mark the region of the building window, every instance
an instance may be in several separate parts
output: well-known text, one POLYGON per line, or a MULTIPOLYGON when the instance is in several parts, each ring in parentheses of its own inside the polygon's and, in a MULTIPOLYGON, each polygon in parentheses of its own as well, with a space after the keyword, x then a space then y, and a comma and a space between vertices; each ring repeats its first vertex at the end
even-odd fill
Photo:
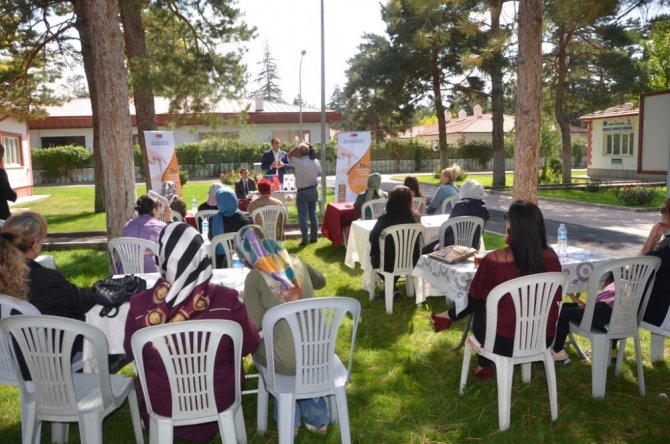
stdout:
POLYGON ((10 166, 22 166, 21 157, 21 142, 20 137, 17 136, 3 135, 2 140, 2 144, 5 149, 5 154, 4 159, 5 165, 10 166))
POLYGON ((55 147, 72 145, 77 146, 86 147, 85 142, 85 136, 61 136, 59 137, 41 137, 41 144, 42 148, 50 148, 55 147))
POLYGON ((204 132, 198 133, 198 140, 201 141, 210 138, 215 138, 236 139, 240 139, 239 132, 235 132, 231 131, 232 132, 204 132))
POLYGON ((619 155, 634 155, 634 133, 615 133, 605 135, 605 154, 618 156, 619 155))

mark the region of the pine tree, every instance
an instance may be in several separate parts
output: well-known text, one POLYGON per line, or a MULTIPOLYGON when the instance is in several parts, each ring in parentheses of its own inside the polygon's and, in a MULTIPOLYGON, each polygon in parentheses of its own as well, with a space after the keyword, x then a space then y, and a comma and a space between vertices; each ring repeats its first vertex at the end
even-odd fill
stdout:
POLYGON ((261 97, 266 100, 283 102, 282 93, 281 89, 278 84, 280 78, 278 72, 277 66, 273 57, 270 51, 268 43, 266 42, 264 47, 264 51, 262 61, 257 64, 261 66, 261 70, 255 80, 255 82, 261 86, 250 95, 253 97, 261 97))

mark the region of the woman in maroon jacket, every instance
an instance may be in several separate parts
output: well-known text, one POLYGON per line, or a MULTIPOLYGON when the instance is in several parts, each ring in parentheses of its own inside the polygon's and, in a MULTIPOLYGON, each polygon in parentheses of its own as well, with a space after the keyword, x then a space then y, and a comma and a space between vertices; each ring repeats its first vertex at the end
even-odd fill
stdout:
MULTIPOLYGON (((242 354, 247 355, 256 351, 260 342, 258 332, 248 317, 246 309, 236 290, 211 283, 212 271, 211 260, 200 234, 187 223, 171 223, 159 235, 159 269, 162 275, 153 288, 137 294, 131 298, 125 329, 124 348, 129 359, 133 359, 131 339, 134 332, 145 327, 164 323, 203 319, 223 319, 235 321, 241 325, 243 333, 242 354)), ((148 389, 154 410, 157 414, 170 416, 171 398, 167 376, 158 353, 148 347, 144 349, 144 364, 146 369, 148 389)), ((214 372, 217 406, 221 412, 234 402, 234 386, 229 382, 234 376, 232 344, 228 340, 220 346, 214 372)), ((220 431, 216 421, 192 426, 175 427, 174 436, 181 439, 209 441, 220 431)), ((143 402, 141 408, 142 419, 147 425, 148 416, 143 402)))

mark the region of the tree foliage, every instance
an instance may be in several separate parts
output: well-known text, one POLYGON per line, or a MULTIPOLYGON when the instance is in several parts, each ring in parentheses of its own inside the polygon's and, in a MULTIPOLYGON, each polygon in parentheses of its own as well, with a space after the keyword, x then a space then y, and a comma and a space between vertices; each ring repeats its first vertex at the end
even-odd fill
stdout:
POLYGON ((262 60, 257 64, 262 68, 254 81, 259 85, 259 88, 251 94, 252 97, 256 96, 264 98, 265 100, 283 102, 282 93, 281 89, 278 84, 279 79, 280 79, 276 63, 270 51, 269 45, 266 41, 264 49, 262 60))
POLYGON ((653 90, 670 89, 670 16, 666 16, 658 17, 651 25, 651 32, 649 38, 642 42, 646 57, 647 72, 649 80, 649 85, 653 90))

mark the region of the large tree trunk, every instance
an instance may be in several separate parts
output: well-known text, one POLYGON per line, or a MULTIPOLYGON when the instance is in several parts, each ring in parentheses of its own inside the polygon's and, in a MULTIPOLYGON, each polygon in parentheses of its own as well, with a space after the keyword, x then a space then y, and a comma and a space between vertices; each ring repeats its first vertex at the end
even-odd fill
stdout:
POLYGON ((434 52, 433 59, 433 64, 434 70, 432 78, 432 85, 435 107, 438 123, 438 142, 439 150, 440 168, 442 169, 447 167, 448 160, 446 127, 445 110, 442 100, 441 93, 442 80, 440 70, 437 59, 437 54, 434 52))
POLYGON ((133 158, 131 143, 131 128, 128 101, 127 78, 124 64, 123 39, 119 28, 118 13, 118 4, 113 0, 73 0, 73 4, 80 28, 85 31, 81 36, 90 49, 91 70, 95 87, 95 106, 96 112, 93 116, 93 124, 97 131, 98 148, 103 162, 102 174, 105 191, 107 232, 110 238, 119 236, 126 221, 132 217, 135 197, 133 158))
MULTIPOLYGON (((88 34, 88 29, 84 25, 84 21, 79 11, 79 3, 74 3, 74 8, 77 15, 77 20, 75 24, 80 36, 80 43, 82 56, 89 92, 89 97, 91 102, 92 114, 94 121, 98 119, 97 97, 95 79, 93 72, 93 63, 88 34)), ((105 211, 105 189, 103 177, 103 163, 99 143, 99 129, 95 124, 93 127, 93 158, 94 180, 94 212, 99 213, 105 211)))
POLYGON ((144 177, 147 191, 151 189, 151 180, 144 131, 155 131, 157 127, 153 91, 146 46, 140 5, 138 0, 119 0, 119 5, 124 32, 125 44, 130 68, 135 106, 136 124, 138 131, 138 138, 142 156, 144 177))
POLYGON ((571 39, 572 33, 565 30, 565 26, 560 26, 557 32, 558 36, 558 41, 556 59, 555 115, 558 124, 561 132, 562 160, 562 179, 563 183, 567 184, 571 183, 571 172, 572 162, 570 125, 565 108, 567 101, 567 47, 571 39))
POLYGON ((518 60, 516 116, 515 165, 515 175, 513 195, 514 199, 524 199, 537 203, 538 166, 538 155, 539 151, 541 111, 540 107, 541 87, 542 0, 526 0, 519 3, 519 29, 518 60))
MULTIPOLYGON (((502 49, 498 48, 494 54, 494 62, 490 73, 491 81, 492 125, 493 172, 493 177, 492 186, 498 188, 504 188, 506 180, 505 171, 504 126, 503 69, 503 58, 502 49)), ((492 0, 489 7, 491 19, 491 30, 494 35, 500 32, 500 17, 504 0, 492 0)))

